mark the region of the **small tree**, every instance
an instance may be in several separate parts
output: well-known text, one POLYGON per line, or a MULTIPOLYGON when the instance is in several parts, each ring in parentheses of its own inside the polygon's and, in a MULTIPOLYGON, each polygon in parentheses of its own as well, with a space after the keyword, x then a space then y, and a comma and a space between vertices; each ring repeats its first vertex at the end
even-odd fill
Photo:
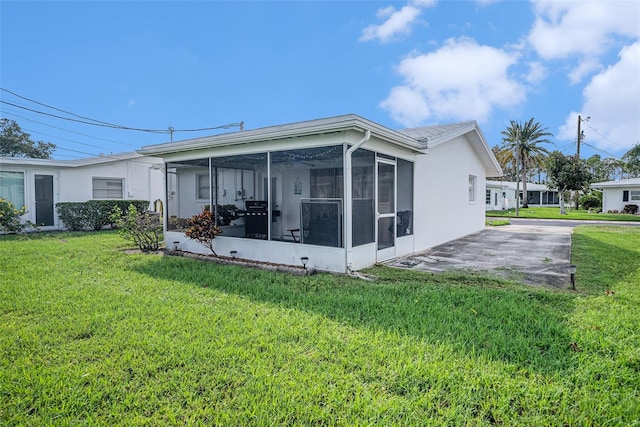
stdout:
POLYGON ((22 215, 26 213, 26 206, 19 209, 14 207, 13 203, 0 197, 0 231, 9 232, 13 233, 22 231, 26 227, 32 225, 28 222, 24 222, 21 217, 22 215))
POLYGON ((123 213, 122 209, 118 206, 115 207, 110 217, 111 221, 117 226, 119 233, 125 238, 134 242, 138 246, 141 251, 145 252, 158 250, 159 246, 163 239, 163 229, 159 214, 155 212, 144 211, 139 213, 135 206, 132 203, 128 208, 127 212, 123 213))
POLYGON ((195 215, 187 219, 187 228, 184 234, 191 239, 195 240, 207 248, 217 257, 217 255, 213 247, 213 241, 217 235, 221 234, 222 230, 216 225, 216 221, 215 214, 210 210, 204 210, 199 214, 195 215))
POLYGON ((0 131, 0 156, 49 159, 56 147, 54 143, 40 141, 34 142, 28 133, 24 132, 15 121, 6 119, 0 119, 1 128, 0 131))
POLYGON ((587 167, 583 161, 573 156, 568 157, 555 150, 549 157, 547 164, 547 174, 548 184, 550 188, 558 190, 560 197, 560 214, 566 214, 564 206, 563 193, 567 191, 575 191, 583 189, 586 184, 590 181, 591 177, 587 167))

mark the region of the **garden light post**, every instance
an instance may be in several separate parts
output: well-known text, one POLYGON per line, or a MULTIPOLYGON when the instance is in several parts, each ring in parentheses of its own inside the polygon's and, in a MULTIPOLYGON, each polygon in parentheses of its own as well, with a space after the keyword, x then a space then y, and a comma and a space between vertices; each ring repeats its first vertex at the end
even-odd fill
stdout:
POLYGON ((306 269, 306 266, 308 262, 309 258, 305 256, 301 257, 300 259, 304 269, 306 269))
POLYGON ((567 268, 567 270, 570 275, 571 282, 571 286, 572 290, 576 290, 575 283, 575 275, 577 270, 577 266, 573 264, 570 264, 567 268))

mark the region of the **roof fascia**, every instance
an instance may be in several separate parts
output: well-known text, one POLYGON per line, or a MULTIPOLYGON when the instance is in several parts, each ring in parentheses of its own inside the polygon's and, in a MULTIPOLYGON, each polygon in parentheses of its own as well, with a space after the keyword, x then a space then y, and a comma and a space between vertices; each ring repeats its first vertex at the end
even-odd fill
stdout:
POLYGON ((329 118, 249 130, 170 143, 142 147, 138 152, 143 155, 160 155, 233 145, 247 144, 267 141, 354 130, 362 132, 369 129, 372 134, 383 140, 417 151, 422 151, 419 143, 412 138, 356 115, 346 115, 329 118))
POLYGON ((23 166, 53 167, 70 168, 89 166, 92 165, 133 159, 143 157, 142 155, 136 152, 131 152, 129 153, 125 153, 113 155, 106 155, 95 157, 81 159, 71 160, 41 159, 9 157, 0 157, 0 164, 6 165, 23 166))

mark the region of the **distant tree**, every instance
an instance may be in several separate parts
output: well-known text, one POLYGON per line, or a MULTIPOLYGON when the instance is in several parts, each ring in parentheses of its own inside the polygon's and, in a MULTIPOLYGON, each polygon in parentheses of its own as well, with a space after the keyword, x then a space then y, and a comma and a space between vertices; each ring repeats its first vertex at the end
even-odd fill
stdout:
POLYGON ((621 157, 624 164, 624 168, 630 178, 633 177, 640 177, 640 144, 637 144, 621 157))
POLYGON ((520 168, 521 179, 523 183, 523 207, 528 207, 527 197, 527 177, 529 168, 542 168, 549 153, 547 149, 538 144, 549 143, 554 144, 546 138, 553 135, 538 122, 534 122, 535 118, 531 118, 528 122, 522 123, 512 120, 509 127, 504 131, 500 132, 503 136, 503 143, 500 151, 498 155, 499 162, 509 163, 520 168))
POLYGON ((596 154, 586 160, 589 171, 592 175, 593 182, 599 182, 616 180, 621 178, 624 170, 625 165, 624 161, 613 158, 606 158, 602 159, 600 155, 596 154))
POLYGON ((0 134, 0 156, 34 158, 46 159, 51 158, 52 152, 56 147, 54 143, 39 141, 35 142, 30 138, 30 134, 23 131, 15 121, 6 119, 0 119, 0 123, 2 127, 0 134))
POLYGON ((547 167, 547 183, 550 188, 558 190, 560 198, 560 214, 566 214, 564 207, 564 193, 568 191, 576 191, 581 190, 591 181, 592 177, 588 169, 586 162, 573 156, 566 156, 559 151, 555 151, 549 155, 546 163, 547 167))

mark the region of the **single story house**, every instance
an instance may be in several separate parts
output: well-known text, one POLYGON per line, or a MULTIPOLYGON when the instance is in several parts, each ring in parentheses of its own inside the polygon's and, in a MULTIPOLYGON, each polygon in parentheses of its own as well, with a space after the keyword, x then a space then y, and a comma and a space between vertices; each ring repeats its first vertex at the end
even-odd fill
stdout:
POLYGON ((610 181, 594 183, 589 186, 594 189, 601 190, 603 194, 602 212, 615 211, 621 212, 625 205, 632 204, 640 206, 640 178, 632 178, 628 179, 623 179, 615 181, 610 181))
POLYGON ((204 247, 184 235, 184 219, 207 209, 215 209, 220 216, 222 233, 213 241, 217 254, 259 261, 300 266, 303 258, 308 267, 324 271, 345 272, 358 270, 395 257, 422 250, 483 229, 485 218, 481 196, 484 191, 485 177, 502 173, 476 122, 469 122, 396 131, 356 115, 339 116, 143 147, 140 154, 164 158, 165 165, 166 201, 165 217, 166 243, 188 251, 205 253, 204 247))
POLYGON ((0 157, 0 197, 9 200, 18 208, 26 206, 27 210, 23 219, 30 221, 43 230, 54 230, 64 228, 64 224, 59 220, 55 207, 58 202, 81 202, 93 199, 118 199, 131 200, 135 199, 155 201, 164 199, 163 176, 163 164, 161 159, 146 157, 134 152, 73 160, 37 159, 26 158, 0 157))
MULTIPOLYGON (((502 210, 515 208, 516 200, 516 182, 487 180, 485 194, 485 210, 502 210)), ((527 183, 527 196, 528 206, 533 207, 539 207, 560 206, 559 193, 555 190, 551 190, 544 184, 527 183)), ((521 181, 519 184, 519 193, 520 206, 522 205, 523 197, 523 185, 521 181)))

